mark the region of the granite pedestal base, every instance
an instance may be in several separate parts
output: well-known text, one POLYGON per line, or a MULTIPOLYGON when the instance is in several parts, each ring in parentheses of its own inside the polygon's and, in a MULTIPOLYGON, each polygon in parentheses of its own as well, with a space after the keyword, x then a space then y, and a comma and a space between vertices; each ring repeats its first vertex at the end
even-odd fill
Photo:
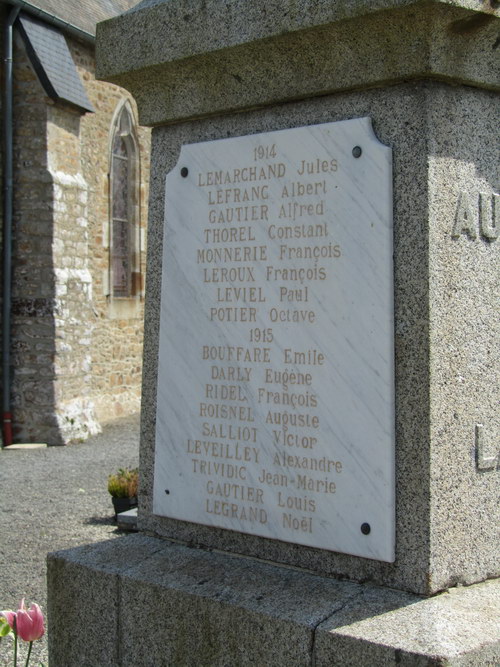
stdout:
POLYGON ((230 665, 303 666, 344 665, 376 667, 380 665, 497 665, 500 661, 500 584, 493 580, 468 587, 460 587, 426 599, 413 594, 370 585, 330 579, 292 568, 280 567, 244 557, 193 549, 178 544, 140 534, 51 554, 48 561, 50 667, 143 666, 191 665, 202 666, 230 665))

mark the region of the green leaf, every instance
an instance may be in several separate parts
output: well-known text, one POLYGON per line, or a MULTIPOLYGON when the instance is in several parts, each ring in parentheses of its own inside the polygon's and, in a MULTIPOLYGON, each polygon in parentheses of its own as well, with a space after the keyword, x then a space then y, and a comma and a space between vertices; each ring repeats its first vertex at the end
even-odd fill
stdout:
POLYGON ((10 626, 4 618, 0 618, 0 637, 4 637, 8 635, 12 630, 10 626))

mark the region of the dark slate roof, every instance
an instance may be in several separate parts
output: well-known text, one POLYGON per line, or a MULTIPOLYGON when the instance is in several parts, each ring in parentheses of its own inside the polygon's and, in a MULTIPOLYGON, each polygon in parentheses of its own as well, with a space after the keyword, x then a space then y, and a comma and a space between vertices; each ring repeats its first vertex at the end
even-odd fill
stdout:
POLYGON ((67 23, 91 35, 95 35, 96 23, 111 18, 128 10, 137 4, 140 0, 26 0, 23 10, 35 14, 37 9, 54 16, 58 19, 67 23))
POLYGON ((22 13, 17 22, 24 41, 28 55, 42 85, 47 93, 52 99, 65 101, 84 111, 94 111, 86 93, 73 61, 64 36, 58 29, 38 21, 22 13))

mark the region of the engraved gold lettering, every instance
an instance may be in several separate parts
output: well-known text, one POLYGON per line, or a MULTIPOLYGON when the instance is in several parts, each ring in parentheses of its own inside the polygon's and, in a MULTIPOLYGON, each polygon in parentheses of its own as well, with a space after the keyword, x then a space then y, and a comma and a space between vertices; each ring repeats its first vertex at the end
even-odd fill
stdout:
MULTIPOLYGON (((241 461, 246 462, 259 463, 259 449, 251 446, 243 446, 238 443, 224 443, 202 440, 197 440, 188 439, 186 451, 190 454, 194 454, 197 456, 209 456, 213 458, 221 458, 232 461, 241 461)), ((249 432, 256 429, 245 427, 249 432)), ((237 429, 242 427, 232 427, 237 429)), ((215 437, 218 437, 216 433, 215 437)))
POLYGON ((290 513, 282 513, 282 523, 283 527, 297 531, 309 533, 313 533, 312 527, 312 523, 313 517, 303 517, 300 519, 294 516, 290 513))
POLYGON ((318 158, 312 161, 302 160, 296 172, 300 175, 308 174, 335 173, 338 168, 337 160, 333 159, 329 160, 321 160, 318 158))
POLYGON ((267 523, 267 512, 263 508, 255 507, 249 507, 241 506, 235 503, 231 503, 224 501, 215 500, 211 498, 207 498, 205 501, 205 513, 222 516, 241 521, 248 521, 253 523, 258 522, 262 524, 267 523))
POLYGON ((315 437, 289 432, 286 426, 280 431, 273 430, 274 440, 275 444, 291 447, 300 447, 304 449, 313 449, 319 440, 315 437))
POLYGON ((319 428, 319 417, 315 415, 310 415, 306 413, 270 411, 267 412, 266 423, 285 426, 286 427, 290 426, 302 428, 319 428))
POLYGON ((224 477, 228 479, 238 479, 244 481, 247 479, 247 471, 245 465, 236 465, 223 462, 192 458, 191 460, 193 464, 193 473, 208 476, 217 476, 224 477))
POLYGON ((271 308, 269 311, 269 315, 270 321, 274 323, 279 322, 311 323, 311 324, 315 322, 316 316, 315 311, 310 310, 294 309, 283 309, 271 308))
POLYGON ((255 282, 253 267, 245 266, 246 267, 219 268, 203 269, 204 282, 208 283, 231 282, 229 283, 240 282, 255 282))
POLYGON ((263 468, 258 478, 259 482, 267 485, 274 486, 288 487, 288 477, 281 473, 276 473, 270 472, 263 468))
POLYGON ((248 401, 248 397, 246 395, 242 386, 240 385, 235 385, 217 384, 207 383, 205 386, 205 398, 215 400, 230 400, 244 402, 248 401))
POLYGON ((265 368, 265 382, 270 384, 272 383, 281 385, 286 392, 288 389, 288 385, 302 385, 311 386, 312 380, 312 375, 308 373, 297 372, 285 370, 283 371, 270 368, 265 368))
POLYGON ((210 321, 229 322, 256 322, 256 308, 250 307, 211 307, 209 317, 210 321))
POLYGON ((313 394, 307 391, 303 393, 297 393, 285 391, 283 392, 271 391, 260 386, 257 391, 258 402, 277 405, 283 405, 290 406, 294 408, 301 407, 317 407, 317 399, 316 394, 313 394))
POLYGON ((341 256, 340 246, 331 244, 320 246, 300 246, 296 247, 285 245, 280 245, 279 259, 282 260, 307 259, 335 259, 341 256))
POLYGON ((324 200, 322 200, 314 205, 313 203, 307 204, 301 204, 295 201, 284 204, 280 206, 278 217, 280 219, 286 219, 294 221, 301 217, 308 216, 317 216, 324 215, 325 209, 325 204, 324 200))
MULTIPOLYGON (((237 247, 225 247, 205 248, 197 250, 197 264, 209 263, 214 264, 220 264, 228 262, 247 262, 251 261, 258 262, 267 260, 267 246, 239 246, 237 247)), ((224 228, 208 229, 204 230, 207 243, 212 242, 225 242, 223 231, 226 232, 228 236, 239 229, 246 229, 244 228, 232 228, 224 228)))
POLYGON ((212 480, 208 480, 206 484, 206 490, 209 495, 215 495, 234 500, 240 500, 263 504, 263 490, 258 488, 228 482, 220 483, 215 482, 212 480))
POLYGON ((210 209, 208 213, 208 221, 213 224, 223 224, 242 223, 260 221, 268 221, 268 205, 254 205, 238 207, 229 207, 221 210, 215 209, 210 209))
POLYGON ((300 470, 317 471, 329 473, 330 472, 335 472, 339 474, 342 472, 342 462, 333 460, 323 457, 319 458, 296 455, 291 455, 285 452, 279 452, 274 455, 273 461, 274 465, 286 468, 290 468, 300 470))
POLYGON ((250 363, 270 362, 270 347, 252 347, 250 348, 238 346, 223 345, 219 346, 213 345, 212 346, 204 345, 202 348, 202 359, 213 361, 222 361, 250 363))
POLYGON ((336 494, 336 483, 326 478, 320 480, 300 474, 297 474, 296 481, 297 490, 303 490, 314 491, 319 493, 336 494))
POLYGON ((316 504, 315 500, 310 498, 307 496, 302 496, 286 495, 279 491, 278 492, 278 506, 289 509, 305 512, 316 512, 316 504))
POLYGON ((280 301, 295 302, 309 302, 308 294, 309 295, 308 289, 309 290, 308 286, 300 288, 288 288, 281 286, 280 289, 280 301))
POLYGON ((204 173, 198 173, 198 187, 226 185, 281 178, 286 175, 286 165, 282 163, 273 163, 268 165, 237 168, 226 171, 222 170, 210 171, 204 173))
POLYGON ((290 184, 283 186, 281 197, 284 198, 288 198, 301 197, 307 195, 312 195, 317 196, 327 193, 326 185, 326 181, 323 180, 312 183, 308 182, 295 181, 290 184))
POLYGON ((325 356, 315 348, 304 351, 295 351, 290 348, 284 348, 284 364, 303 365, 316 365, 320 366, 324 364, 325 356))
POLYGON ((268 229, 268 237, 273 240, 277 239, 282 240, 308 238, 325 237, 329 236, 328 232, 327 223, 293 225, 291 226, 271 224, 268 229))
POLYGON ((326 270, 324 267, 300 268, 301 269, 293 268, 276 268, 272 266, 266 266, 266 279, 269 281, 296 281, 302 284, 306 281, 325 280, 327 276, 326 270))
POLYGON ((251 407, 247 406, 243 406, 201 402, 200 405, 199 416, 212 419, 222 419, 252 422, 254 422, 254 415, 251 407))
POLYGON ((234 188, 211 190, 208 191, 208 202, 210 206, 222 204, 235 203, 243 203, 258 200, 267 200, 269 197, 268 185, 262 185, 260 186, 253 186, 250 188, 234 188))
MULTIPOLYGON (((206 437, 217 438, 225 441, 225 439, 234 441, 251 442, 255 443, 257 439, 257 429, 254 427, 219 424, 210 424, 207 422, 202 422, 202 435, 206 437)), ((236 445, 237 450, 240 445, 236 445)))
POLYGON ((248 367, 236 366, 230 366, 226 367, 218 366, 211 366, 211 380, 227 380, 239 382, 249 382, 250 380, 252 369, 248 367))
POLYGON ((222 288, 218 287, 216 292, 217 302, 239 302, 262 303, 266 301, 266 297, 264 295, 262 287, 230 287, 222 288))

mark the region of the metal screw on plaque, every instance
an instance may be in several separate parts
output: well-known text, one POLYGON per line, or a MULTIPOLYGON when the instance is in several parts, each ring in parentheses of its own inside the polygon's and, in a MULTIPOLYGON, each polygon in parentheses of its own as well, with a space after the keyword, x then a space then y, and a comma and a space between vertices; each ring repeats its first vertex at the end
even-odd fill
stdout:
POLYGON ((182 177, 185 178, 188 176, 189 171, 187 167, 183 167, 180 172, 182 177))
POLYGON ((361 532, 365 535, 367 535, 371 532, 371 528, 370 524, 366 523, 363 523, 361 526, 361 532))
POLYGON ((165 489, 166 496, 167 495, 171 494, 169 493, 171 492, 167 489, 165 489))
POLYGON ((352 156, 353 154, 354 158, 358 158, 361 156, 362 152, 362 150, 360 146, 355 146, 352 150, 352 156))

